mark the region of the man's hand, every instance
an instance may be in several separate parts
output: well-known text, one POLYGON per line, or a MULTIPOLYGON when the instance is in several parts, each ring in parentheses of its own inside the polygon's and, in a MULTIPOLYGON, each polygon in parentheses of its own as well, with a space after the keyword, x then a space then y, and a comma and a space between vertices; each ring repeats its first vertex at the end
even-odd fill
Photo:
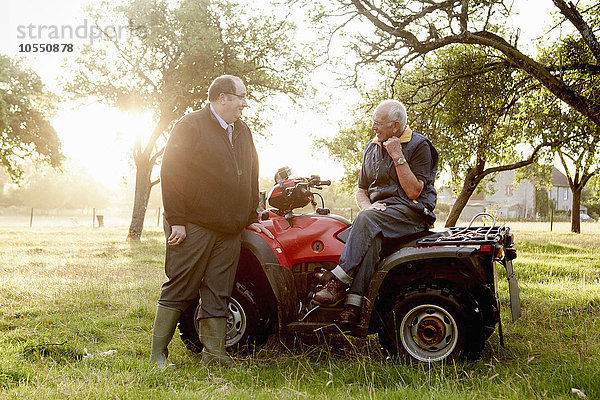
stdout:
POLYGON ((171 226, 171 233, 168 239, 168 244, 173 246, 182 243, 183 241, 186 237, 186 230, 185 226, 179 225, 175 225, 171 226))
POLYGON ((402 149, 402 143, 398 137, 394 136, 385 141, 383 145, 394 162, 400 158, 404 156, 402 149))
POLYGON ((386 205, 385 203, 375 202, 368 207, 366 208, 368 209, 372 209, 381 211, 385 211, 386 209, 386 205))
POLYGON ((260 233, 262 232, 263 233, 271 239, 275 239, 272 233, 261 224, 257 222, 255 222, 250 224, 250 225, 246 228, 260 233))
POLYGON ((381 211, 386 211, 386 204, 381 202, 377 202, 371 203, 367 190, 359 188, 358 189, 355 195, 356 197, 357 205, 359 206, 360 210, 373 209, 381 211))

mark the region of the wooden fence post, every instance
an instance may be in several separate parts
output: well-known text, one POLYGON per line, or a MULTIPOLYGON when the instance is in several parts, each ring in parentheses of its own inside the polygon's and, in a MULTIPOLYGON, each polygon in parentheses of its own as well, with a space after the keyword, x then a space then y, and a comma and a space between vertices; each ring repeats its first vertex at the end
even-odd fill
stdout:
POLYGON ((96 211, 96 210, 97 209, 93 208, 93 215, 92 220, 93 224, 93 228, 95 228, 96 211))
POLYGON ((33 215, 33 209, 34 211, 33 206, 30 211, 30 228, 32 227, 33 215))

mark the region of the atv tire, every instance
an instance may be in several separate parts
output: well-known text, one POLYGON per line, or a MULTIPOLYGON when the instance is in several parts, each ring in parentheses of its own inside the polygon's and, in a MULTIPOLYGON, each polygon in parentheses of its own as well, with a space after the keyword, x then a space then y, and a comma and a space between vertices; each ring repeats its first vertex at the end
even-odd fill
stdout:
POLYGON ((483 324, 475 306, 469 306, 468 296, 459 296, 447 288, 429 287, 408 289, 392 306, 382 331, 379 334, 379 340, 385 350, 392 356, 398 355, 421 362, 434 362, 461 356, 476 357, 483 348, 484 339, 483 324))
MULTIPOLYGON (((256 296, 247 288, 238 282, 235 283, 228 306, 226 349, 232 351, 246 351, 251 348, 263 345, 267 342, 268 336, 268 331, 267 327, 261 325, 260 310, 256 300, 256 296)), ((202 351, 203 346, 199 339, 194 322, 197 301, 195 304, 187 309, 180 317, 178 325, 180 337, 184 344, 192 353, 198 354, 202 351)))

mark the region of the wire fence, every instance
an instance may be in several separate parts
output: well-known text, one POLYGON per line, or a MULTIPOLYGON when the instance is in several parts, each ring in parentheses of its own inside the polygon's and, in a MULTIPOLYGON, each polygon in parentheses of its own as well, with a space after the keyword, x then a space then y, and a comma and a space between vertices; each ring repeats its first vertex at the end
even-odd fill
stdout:
MULTIPOLYGON (((108 227, 117 227, 128 226, 131 221, 132 210, 125 208, 105 208, 65 209, 42 209, 19 207, 10 207, 6 208, 0 208, 0 227, 49 227, 53 226, 70 227, 91 227, 95 228, 108 227)), ((159 226, 162 222, 162 209, 158 208, 149 208, 146 213, 144 226, 159 226)))
MULTIPOLYGON (((0 227, 86 227, 91 228, 114 227, 128 227, 131 221, 132 208, 100 208, 70 209, 39 209, 27 207, 8 207, 0 209, 0 227)), ((550 221, 526 221, 504 220, 499 223, 508 225, 511 229, 530 231, 551 231, 551 225, 550 221)), ((162 208, 148 208, 145 217, 144 228, 162 227, 162 208)), ((342 216, 351 221, 356 217, 357 210, 348 208, 332 208, 330 213, 342 216)), ((552 232, 570 232, 571 224, 566 221, 553 221, 552 232)), ((581 221, 581 232, 600 232, 600 222, 585 222, 581 221)), ((439 215, 434 228, 443 228, 446 215, 439 215)), ((457 225, 463 225, 469 222, 460 218, 457 225)), ((300 212, 312 212, 312 210, 296 210, 300 212)))

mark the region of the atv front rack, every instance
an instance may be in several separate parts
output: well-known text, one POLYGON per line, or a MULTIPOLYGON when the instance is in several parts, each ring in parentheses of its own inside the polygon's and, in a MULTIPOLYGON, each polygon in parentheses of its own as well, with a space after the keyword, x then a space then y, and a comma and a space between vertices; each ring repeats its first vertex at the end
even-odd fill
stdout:
POLYGON ((453 245, 493 245, 499 243, 505 243, 505 238, 509 233, 509 228, 505 226, 496 226, 496 220, 491 214, 485 213, 479 213, 473 217, 471 221, 467 227, 453 227, 447 228, 447 235, 436 237, 427 237, 417 241, 417 246, 427 247, 453 245), (492 218, 493 222, 492 226, 473 226, 473 223, 478 217, 488 216, 492 218))

